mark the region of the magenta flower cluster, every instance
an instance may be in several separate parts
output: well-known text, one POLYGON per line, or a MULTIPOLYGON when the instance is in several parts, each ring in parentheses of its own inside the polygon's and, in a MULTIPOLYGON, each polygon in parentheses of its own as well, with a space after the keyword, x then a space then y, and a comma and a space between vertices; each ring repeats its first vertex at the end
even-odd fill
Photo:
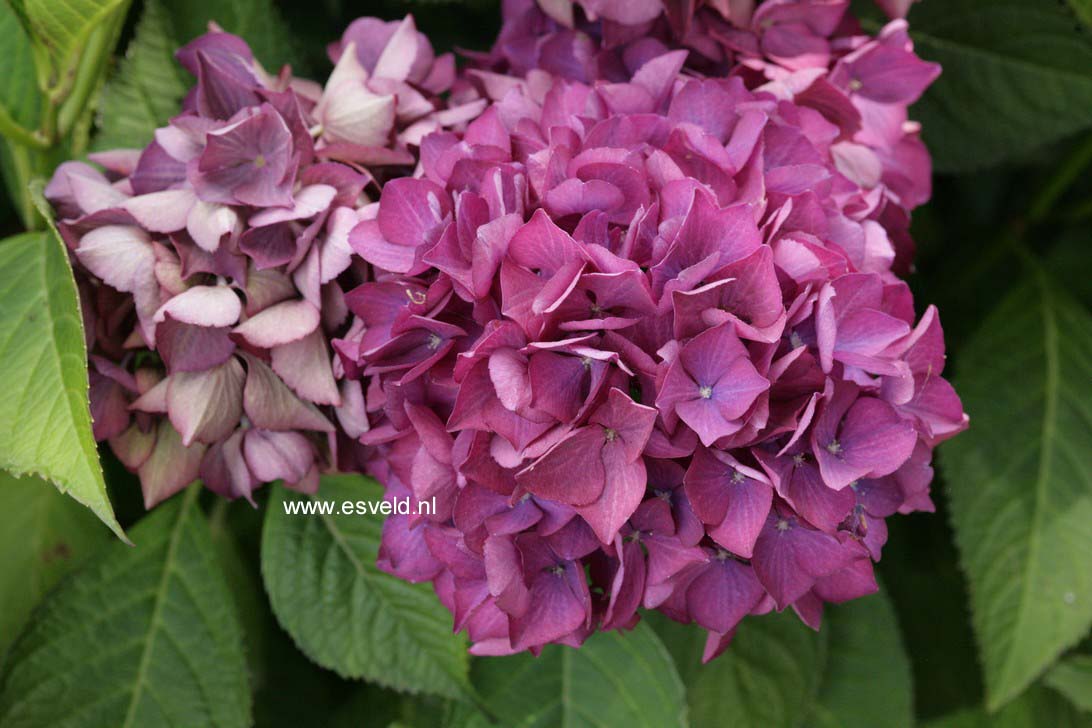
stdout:
POLYGON ((745 615, 789 608, 817 629, 824 605, 872 593, 889 515, 934 508, 928 495, 934 446, 968 426, 959 398, 943 377, 944 341, 936 309, 918 314, 903 276, 912 264, 909 213, 930 197, 930 158, 907 111, 940 71, 915 55, 902 18, 911 0, 880 2, 893 18, 874 38, 862 32, 844 0, 710 0, 689 5, 659 0, 507 0, 499 40, 460 73, 451 54, 437 56, 412 21, 356 20, 328 50, 335 67, 325 85, 263 69, 242 40, 215 28, 177 53, 197 81, 178 114, 143 150, 115 150, 61 165, 46 189, 75 264, 87 329, 94 432, 140 477, 148 508, 199 478, 223 496, 251 498, 255 488, 274 479, 312 493, 325 471, 367 471, 393 496, 436 504, 433 513, 389 516, 384 526, 379 566, 406 581, 431 582, 478 654, 507 654, 555 643, 578 645, 594 631, 632 627, 643 607, 707 629, 706 660, 722 652, 745 615))
POLYGON ((58 212, 59 228, 75 259, 91 353, 91 400, 95 437, 107 441, 123 463, 139 474, 148 508, 199 478, 223 496, 250 498, 255 486, 278 479, 307 492, 317 489, 319 470, 339 465, 351 467, 357 444, 337 431, 349 430, 363 391, 359 380, 337 381, 329 338, 348 317, 341 288, 364 280, 364 264, 352 260, 347 235, 366 214, 364 205, 386 176, 413 168, 415 146, 423 135, 481 112, 483 100, 452 108, 438 98, 456 83, 453 56, 437 56, 409 17, 401 23, 359 19, 329 51, 336 66, 325 86, 292 76, 287 67, 275 76, 264 71, 242 39, 215 29, 178 51, 178 61, 198 80, 178 114, 144 150, 119 150, 90 155, 106 172, 76 161, 62 164, 44 192, 58 212))
POLYGON ((872 562, 880 558, 888 515, 933 508, 928 493, 932 448, 967 425, 958 396, 943 378, 944 340, 935 308, 916 318, 911 292, 893 271, 909 262, 908 212, 929 197, 929 160, 905 111, 940 70, 914 56, 904 21, 894 20, 874 39, 858 33, 841 0, 717 3, 681 20, 657 2, 564 2, 511 2, 497 49, 466 76, 491 104, 461 132, 436 132, 421 140, 419 174, 386 183, 375 214, 352 228, 347 243, 372 267, 374 278, 346 294, 352 328, 333 342, 349 380, 364 378, 368 427, 358 440, 376 449, 367 466, 391 494, 437 503, 434 515, 392 516, 385 522, 380 567, 410 581, 430 581, 479 655, 536 650, 549 643, 578 645, 594 630, 632 627, 641 606, 708 630, 707 660, 723 650, 743 616, 790 607, 817 628, 823 603, 849 600, 876 590, 872 562))

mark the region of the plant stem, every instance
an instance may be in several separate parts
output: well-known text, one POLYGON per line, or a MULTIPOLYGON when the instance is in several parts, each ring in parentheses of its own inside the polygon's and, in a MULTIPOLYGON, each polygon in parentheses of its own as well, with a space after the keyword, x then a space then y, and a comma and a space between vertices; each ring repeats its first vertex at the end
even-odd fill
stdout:
POLYGON ((90 35, 82 56, 83 61, 80 65, 71 92, 59 108, 58 131, 62 137, 67 136, 83 115, 89 100, 100 86, 104 77, 104 70, 119 36, 126 13, 120 12, 109 22, 95 28, 90 35))
POLYGON ((0 135, 7 137, 9 141, 28 147, 41 150, 48 149, 50 145, 48 140, 42 137, 40 132, 28 130, 12 118, 6 109, 0 106, 0 135))
POLYGON ((32 155, 37 157, 38 153, 8 139, 6 146, 8 155, 11 163, 10 169, 15 179, 6 180, 9 194, 15 206, 16 211, 25 228, 29 230, 40 229, 42 222, 31 199, 28 188, 29 182, 34 174, 32 155))

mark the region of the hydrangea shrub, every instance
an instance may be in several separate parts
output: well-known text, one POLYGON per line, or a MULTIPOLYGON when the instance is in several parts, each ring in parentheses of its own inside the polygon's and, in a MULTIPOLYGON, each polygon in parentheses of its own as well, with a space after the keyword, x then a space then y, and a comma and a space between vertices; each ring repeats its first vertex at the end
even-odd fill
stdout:
POLYGON ((1089 476, 1092 334, 1084 247, 1092 157, 1092 36, 1081 4, 980 0, 451 0, 377 19, 339 2, 28 0, 0 7, 0 171, 10 204, 0 215, 12 235, 0 247, 0 542, 0 725, 45 726, 513 725, 594 723, 683 728, 717 725, 1081 724, 1092 603, 1089 476), (120 537, 112 544, 85 506, 120 537))

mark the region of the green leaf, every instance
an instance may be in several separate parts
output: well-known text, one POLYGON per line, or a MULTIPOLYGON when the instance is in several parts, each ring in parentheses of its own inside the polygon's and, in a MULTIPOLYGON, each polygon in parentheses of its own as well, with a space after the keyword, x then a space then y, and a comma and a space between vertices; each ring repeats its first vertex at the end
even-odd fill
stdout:
POLYGON ((1053 667, 1044 677, 1043 682, 1069 699, 1072 704, 1084 712, 1092 712, 1092 655, 1084 654, 1076 654, 1065 658, 1053 667))
POLYGON ((941 63, 945 71, 914 109, 912 114, 923 122, 923 137, 933 153, 938 171, 961 171, 996 164, 1092 126, 1092 39, 1086 30, 1078 27, 1071 13, 1059 2, 1016 0, 949 0, 918 3, 909 17, 916 50, 924 58, 941 63))
POLYGON ((61 240, 53 233, 34 233, 17 236, 0 243, 0 270, 5 271, 0 286, 0 380, 5 384, 0 389, 0 467, 18 474, 33 473, 54 482, 62 490, 89 508, 121 538, 125 538, 108 500, 92 432, 88 398, 87 357, 75 282, 61 240))
POLYGON ((12 4, 30 37, 37 57, 39 87, 45 89, 58 100, 68 93, 76 79, 76 72, 92 35, 114 25, 127 9, 130 0, 66 0, 62 3, 55 0, 15 0, 12 4))
POLYGON ((251 686, 255 690, 264 680, 270 667, 267 640, 270 632, 276 628, 267 604, 258 569, 257 558, 251 564, 244 555, 239 536, 232 527, 236 524, 227 516, 231 509, 255 511, 254 507, 242 500, 230 501, 219 497, 212 505, 208 520, 212 543, 226 583, 231 585, 231 592, 243 634, 251 686))
POLYGON ((0 656, 4 653, 19 632, 33 608, 61 577, 75 569, 89 554, 105 540, 106 532, 91 513, 59 492, 50 484, 35 478, 19 478, 0 472, 0 552, 4 555, 0 563, 0 656))
POLYGON ((825 632, 816 633, 806 626, 791 611, 746 618, 740 625, 731 645, 718 657, 703 666, 700 662, 706 632, 693 625, 682 625, 656 615, 651 619, 671 651, 687 686, 691 725, 695 728, 722 726, 760 726, 764 728, 799 726, 809 714, 816 698, 823 669, 825 632))
POLYGON ((273 0, 173 0, 165 5, 169 13, 176 41, 183 44, 206 32, 210 21, 214 21, 225 30, 243 37, 248 43, 255 55, 270 71, 275 72, 282 64, 294 62, 296 57, 294 38, 273 0))
POLYGON ((317 663, 345 677, 360 678, 402 691, 431 693, 455 698, 468 694, 466 638, 451 633, 452 618, 427 584, 411 584, 379 571, 376 564, 383 519, 378 515, 333 515, 285 514, 285 503, 328 503, 336 509, 344 501, 376 501, 382 498, 381 487, 364 476, 331 476, 323 478, 318 495, 302 495, 278 486, 270 499, 263 532, 261 564, 265 585, 275 616, 305 654, 317 663))
POLYGON ((1072 10, 1083 23, 1092 27, 1092 0, 1068 0, 1069 5, 1072 10))
POLYGON ((886 595, 882 592, 842 604, 826 606, 821 629, 826 633, 827 659, 813 716, 822 725, 832 728, 871 728, 882 725, 886 728, 908 728, 913 725, 912 680, 909 661, 902 644, 894 611, 886 595))
POLYGON ((1063 698, 1039 686, 1033 687, 997 712, 992 714, 981 708, 960 711, 923 724, 923 728, 1040 728, 1089 728, 1090 721, 1083 717, 1063 698))
MULTIPOLYGON (((8 3, 0 1, 0 115, 6 114, 13 123, 27 130, 37 129, 42 97, 37 89, 33 56, 29 40, 16 15, 8 3)), ((25 180, 29 179, 32 171, 31 152, 13 140, 5 138, 0 146, 0 166, 8 196, 13 202, 24 222, 28 226, 35 216, 25 188, 25 180)))
POLYGON ((623 634, 615 631, 595 633, 578 649, 555 645, 548 645, 537 658, 525 653, 508 657, 475 660, 473 667, 473 682, 487 708, 496 715, 502 725, 514 728, 565 726, 569 728, 615 725, 668 728, 688 725, 684 687, 668 652, 654 631, 641 622, 634 630, 623 634))
POLYGON ((1092 317, 1040 270, 1004 299, 962 350, 954 382, 971 417, 971 428, 942 448, 942 458, 952 506, 952 520, 963 567, 969 578, 973 621, 984 671, 988 708, 995 710, 1014 697, 1048 667, 1062 651, 1084 637, 1092 623, 1092 497, 1092 375, 1092 317))
POLYGON ((99 149, 142 147, 152 140, 154 131, 178 113, 189 84, 186 75, 174 59, 174 53, 177 43, 171 34, 170 22, 160 0, 150 0, 145 5, 143 13, 117 72, 104 89, 99 106, 98 126, 100 131, 94 142, 99 149))
POLYGON ((6 3, 0 3, 0 104, 15 122, 31 130, 37 125, 41 103, 36 84, 34 62, 29 39, 10 5, 6 3))
POLYGON ((213 728, 242 728, 250 723, 250 709, 240 631, 233 602, 218 566, 207 524, 197 505, 198 490, 193 488, 153 511, 132 530, 135 547, 112 542, 46 600, 12 650, 0 683, 0 724, 8 728, 103 726, 207 726, 213 728))

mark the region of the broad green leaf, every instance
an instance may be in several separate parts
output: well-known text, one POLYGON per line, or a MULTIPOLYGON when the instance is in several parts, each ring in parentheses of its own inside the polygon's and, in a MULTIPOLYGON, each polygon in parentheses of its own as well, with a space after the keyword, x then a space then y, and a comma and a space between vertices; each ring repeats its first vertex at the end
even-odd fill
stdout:
POLYGON ((149 0, 144 7, 143 13, 117 72, 104 89, 99 106, 98 126, 100 131, 94 142, 99 149, 142 147, 152 140, 154 130, 166 124, 170 118, 178 114, 181 102, 189 85, 189 79, 173 57, 177 43, 171 34, 170 20, 160 0, 149 0))
POLYGON ((53 233, 30 233, 0 242, 0 321, 0 455, 0 467, 18 474, 31 473, 47 479, 88 507, 120 537, 125 538, 111 510, 92 433, 88 397, 87 357, 75 282, 61 240, 53 233))
POLYGON ((952 520, 963 567, 969 579, 973 620, 985 678, 988 708, 995 710, 1014 697, 1047 668, 1063 650, 1079 641, 1092 624, 1092 489, 1092 325, 1090 315, 1043 272, 1039 272, 1004 299, 959 354, 955 384, 971 417, 971 428, 942 448, 942 459, 952 507, 952 520))
POLYGON ((225 499, 217 499, 211 508, 208 520, 212 543, 225 580, 228 585, 235 604, 243 634, 251 687, 255 688, 264 680, 270 667, 267 645, 269 633, 276 628, 268 607, 257 566, 257 560, 252 564, 246 559, 228 514, 233 509, 254 511, 253 506, 242 500, 230 502, 225 499))
POLYGON ((275 616, 305 654, 317 663, 345 677, 360 678, 402 691, 431 693, 456 698, 468 693, 466 639, 451 633, 452 618, 427 584, 411 584, 382 572, 375 566, 383 522, 379 515, 334 515, 286 514, 285 503, 329 503, 335 508, 344 501, 372 501, 382 499, 381 488, 371 479, 360 476, 334 476, 323 478, 318 495, 302 495, 278 486, 270 498, 263 532, 261 565, 264 582, 275 616))
POLYGON ((7 728, 193 726, 216 728, 241 728, 250 724, 250 710, 241 635, 235 608, 217 563, 208 526, 197 504, 198 489, 193 488, 159 507, 131 530, 136 547, 112 542, 46 600, 12 650, 0 681, 0 724, 7 728))
POLYGON ((1084 654, 1076 654, 1062 660, 1051 669, 1044 677, 1044 683, 1068 698, 1076 707, 1085 712, 1092 712, 1092 655, 1084 654))
POLYGON ((744 618, 731 644, 719 657, 702 666, 700 662, 706 632, 693 625, 681 625, 654 614, 653 621, 674 656, 687 688, 691 725, 695 728, 730 726, 769 728, 799 726, 810 713, 816 698, 823 669, 825 632, 814 633, 790 611, 744 618))
POLYGON ((893 609, 886 595, 882 592, 842 604, 826 605, 821 630, 826 632, 827 658, 813 715, 818 724, 832 728, 871 728, 882 725, 886 728, 908 728, 914 724, 912 680, 909 661, 902 645, 899 628, 893 609))
MULTIPOLYGON (((17 17, 8 3, 0 1, 0 114, 6 114, 12 122, 30 131, 37 128, 42 97, 37 90, 34 63, 29 40, 17 17)), ((0 146, 0 166, 8 196, 13 201, 25 224, 34 219, 34 213, 25 189, 25 181, 31 177, 31 151, 5 138, 0 146)))
POLYGON ((0 472, 0 554, 4 555, 0 563, 0 656, 4 653, 19 632, 32 609, 60 578, 74 569, 106 539, 107 532, 87 510, 57 491, 51 484, 32 477, 19 478, 0 472))
POLYGON ((578 649, 554 645, 547 646, 537 658, 525 653, 509 657, 474 660, 472 680, 487 709, 496 716, 500 724, 512 728, 550 728, 554 726, 576 728, 611 725, 656 728, 688 726, 684 687, 669 653, 652 628, 641 622, 631 633, 603 632, 594 634, 578 649))
POLYGON ((1092 722, 1080 714, 1062 697, 1036 685, 996 713, 989 713, 983 708, 969 709, 950 714, 923 724, 924 728, 1089 728, 1092 722))
POLYGON ((31 38, 37 60, 39 86, 62 95, 73 87, 81 61, 93 34, 116 25, 119 17, 124 15, 130 0, 13 0, 12 4, 31 38))
POLYGON ((176 42, 183 44, 207 31, 209 22, 215 22, 225 30, 243 37, 247 41, 255 55, 273 73, 284 64, 295 62, 294 38, 273 0, 172 0, 164 5, 169 13, 176 42))
POLYGON ((34 61, 29 39, 10 5, 6 3, 0 3, 0 104, 13 120, 29 130, 37 126, 41 103, 36 84, 34 61))
POLYGON ((923 137, 933 153, 937 170, 956 171, 993 165, 1092 126, 1092 36, 1077 24, 1071 12, 1059 2, 1039 0, 947 0, 917 3, 910 15, 910 28, 917 52, 924 58, 942 63, 944 72, 911 113, 923 122, 923 137))
POLYGON ((1092 26, 1092 0, 1068 0, 1070 7, 1080 20, 1088 26, 1092 26))

